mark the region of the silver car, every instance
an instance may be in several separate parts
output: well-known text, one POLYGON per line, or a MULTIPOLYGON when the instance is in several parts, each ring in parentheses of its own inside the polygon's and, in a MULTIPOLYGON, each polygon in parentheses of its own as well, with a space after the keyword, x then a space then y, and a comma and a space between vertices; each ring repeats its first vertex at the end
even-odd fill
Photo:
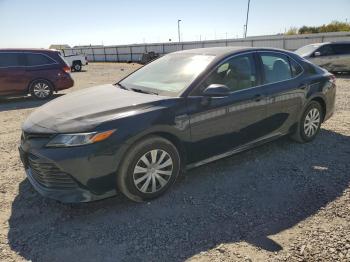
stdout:
POLYGON ((294 52, 315 64, 320 66, 331 72, 350 72, 350 42, 329 42, 327 43, 320 43, 307 45, 300 48, 294 52))

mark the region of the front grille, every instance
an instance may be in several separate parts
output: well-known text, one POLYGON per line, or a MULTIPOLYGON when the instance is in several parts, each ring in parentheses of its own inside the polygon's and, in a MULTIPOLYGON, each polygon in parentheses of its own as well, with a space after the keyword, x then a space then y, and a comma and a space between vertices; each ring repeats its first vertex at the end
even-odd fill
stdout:
POLYGON ((32 176, 39 184, 45 187, 52 189, 72 189, 77 187, 77 183, 66 173, 62 172, 59 168, 52 163, 50 163, 32 154, 28 154, 28 164, 31 170, 32 176))

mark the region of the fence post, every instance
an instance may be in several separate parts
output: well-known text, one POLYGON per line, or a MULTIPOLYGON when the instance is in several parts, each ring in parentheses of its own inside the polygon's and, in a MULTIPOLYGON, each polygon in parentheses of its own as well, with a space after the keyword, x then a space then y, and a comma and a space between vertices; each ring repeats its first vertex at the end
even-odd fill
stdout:
POLYGON ((283 49, 287 49, 285 47, 285 37, 283 35, 283 49))
POLYGON ((162 47, 162 53, 164 56, 165 52, 165 44, 163 42, 162 47))
POLYGON ((116 50, 117 62, 120 62, 119 58, 118 47, 116 46, 115 48, 116 50))
POLYGON ((105 62, 107 62, 106 54, 106 50, 105 47, 103 48, 104 52, 105 62))
POLYGON ((94 48, 91 47, 93 57, 93 61, 96 62, 95 57, 94 48))
POLYGON ((133 59, 132 46, 128 47, 130 48, 130 60, 132 63, 133 59))

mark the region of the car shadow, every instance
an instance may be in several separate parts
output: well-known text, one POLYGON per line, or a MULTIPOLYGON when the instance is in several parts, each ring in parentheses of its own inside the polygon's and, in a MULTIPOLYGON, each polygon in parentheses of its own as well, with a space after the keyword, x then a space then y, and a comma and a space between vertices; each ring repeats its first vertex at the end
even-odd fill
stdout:
POLYGON ((39 261, 182 261, 204 251, 211 249, 220 244, 244 241, 269 251, 278 251, 284 249, 283 245, 272 240, 270 236, 294 226, 317 212, 329 203, 342 195, 350 180, 350 137, 326 130, 321 130, 320 134, 312 143, 298 144, 284 138, 246 152, 189 171, 163 196, 149 203, 133 203, 120 196, 92 203, 72 204, 64 204, 44 198, 34 191, 27 180, 20 183, 19 192, 12 204, 12 212, 9 221, 8 241, 11 249, 28 260, 39 261))
POLYGON ((38 107, 50 101, 63 95, 65 94, 54 94, 51 98, 43 100, 39 100, 34 98, 30 96, 12 97, 0 98, 0 112, 7 111, 22 109, 26 109, 38 107))

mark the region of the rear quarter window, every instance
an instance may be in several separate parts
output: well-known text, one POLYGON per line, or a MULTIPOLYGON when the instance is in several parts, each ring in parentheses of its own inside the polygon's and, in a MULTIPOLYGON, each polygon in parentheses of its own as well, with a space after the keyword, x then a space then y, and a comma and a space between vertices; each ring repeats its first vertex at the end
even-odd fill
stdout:
POLYGON ((27 65, 30 66, 35 66, 48 65, 57 63, 54 60, 47 56, 42 54, 26 54, 27 61, 27 65))
POLYGON ((299 75, 303 72, 303 70, 302 66, 297 63, 297 62, 290 58, 289 57, 291 69, 293 77, 295 77, 299 75))

